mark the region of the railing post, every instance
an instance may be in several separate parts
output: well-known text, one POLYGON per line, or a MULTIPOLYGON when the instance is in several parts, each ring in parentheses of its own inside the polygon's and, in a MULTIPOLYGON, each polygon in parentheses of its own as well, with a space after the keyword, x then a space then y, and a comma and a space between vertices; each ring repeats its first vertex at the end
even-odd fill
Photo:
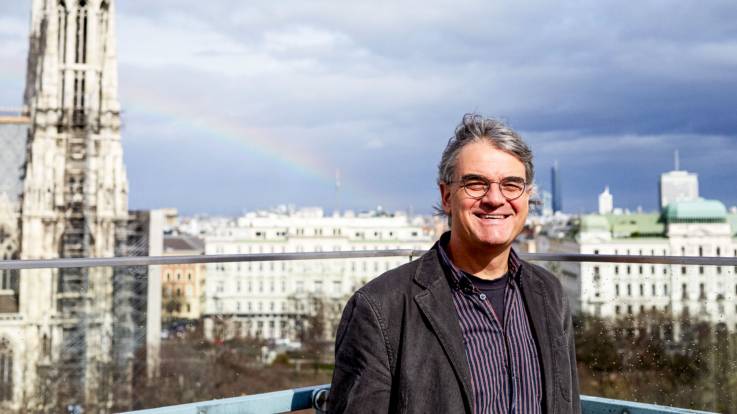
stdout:
POLYGON ((321 388, 313 391, 312 400, 312 404, 315 409, 316 414, 325 414, 327 411, 327 401, 329 390, 328 388, 321 388))

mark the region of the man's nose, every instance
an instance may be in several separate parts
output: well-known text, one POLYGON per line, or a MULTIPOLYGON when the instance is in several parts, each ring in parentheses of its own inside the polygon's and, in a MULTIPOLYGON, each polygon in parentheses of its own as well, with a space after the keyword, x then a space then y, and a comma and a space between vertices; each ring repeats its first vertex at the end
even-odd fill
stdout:
POLYGON ((500 187, 498 183, 492 182, 490 185, 489 189, 482 199, 482 203, 491 204, 489 205, 496 206, 503 205, 506 201, 506 199, 501 192, 500 187))

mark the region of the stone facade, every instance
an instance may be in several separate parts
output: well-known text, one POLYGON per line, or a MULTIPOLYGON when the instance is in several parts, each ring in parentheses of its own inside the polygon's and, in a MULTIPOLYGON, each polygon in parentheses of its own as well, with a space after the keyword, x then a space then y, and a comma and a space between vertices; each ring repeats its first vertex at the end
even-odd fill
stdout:
MULTIPOLYGON (((203 319, 206 336, 210 339, 219 340, 235 337, 254 337, 266 339, 299 339, 319 307, 325 330, 322 334, 327 338, 333 338, 343 306, 352 292, 381 273, 407 262, 411 258, 394 256, 351 259, 308 260, 225 263, 207 263, 203 319)), ((205 251, 206 255, 345 251, 404 249, 428 250, 439 234, 420 217, 411 218, 403 214, 387 214, 383 212, 356 214, 349 212, 339 215, 325 216, 319 207, 299 210, 282 210, 253 212, 209 230, 205 235, 205 251)))
MULTIPOLYGON (((120 109, 117 93, 117 69, 114 22, 114 0, 33 0, 24 111, 30 119, 18 216, 18 252, 21 259, 41 259, 115 256, 125 251, 129 217, 127 203, 128 187, 120 139, 120 109)), ((34 269, 21 271, 18 286, 0 290, 0 311, 12 310, 0 315, 0 368, 11 373, 0 380, 0 411, 57 412, 60 407, 79 405, 87 412, 106 412, 111 411, 119 377, 113 375, 117 342, 114 336, 114 316, 115 305, 113 268, 92 268, 88 269, 34 269), (17 297, 17 310, 5 305, 6 290, 17 297)))

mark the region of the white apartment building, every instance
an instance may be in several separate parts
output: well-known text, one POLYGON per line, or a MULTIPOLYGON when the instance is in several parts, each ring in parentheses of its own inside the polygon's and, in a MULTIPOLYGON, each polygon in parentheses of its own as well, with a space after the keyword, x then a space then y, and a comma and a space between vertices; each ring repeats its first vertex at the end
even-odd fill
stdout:
MULTIPOLYGON (((725 323, 730 331, 737 331, 737 266, 730 266, 600 263, 557 262, 549 265, 559 276, 576 310, 602 317, 614 317, 638 314, 653 310, 669 313, 675 318, 686 316, 715 323, 725 323)), ((588 215, 581 217, 580 227, 574 237, 539 237, 538 251, 566 253, 662 256, 702 256, 737 257, 737 214, 728 213, 721 201, 698 199, 691 201, 672 201, 660 214, 588 215)))
MULTIPOLYGON (((296 339, 301 318, 310 311, 310 298, 319 298, 325 301, 329 318, 326 328, 334 332, 344 303, 357 288, 386 271, 409 261, 410 257, 377 257, 377 258, 248 262, 213 264, 207 264, 206 277, 204 318, 206 336, 210 339, 249 335, 255 337, 296 339)), ((283 208, 273 211, 252 212, 204 234, 206 255, 306 252, 352 251, 396 249, 429 249, 436 238, 432 227, 425 224, 423 217, 411 218, 403 214, 388 214, 380 212, 357 214, 348 211, 341 215, 326 216, 320 208, 293 210, 283 208)))

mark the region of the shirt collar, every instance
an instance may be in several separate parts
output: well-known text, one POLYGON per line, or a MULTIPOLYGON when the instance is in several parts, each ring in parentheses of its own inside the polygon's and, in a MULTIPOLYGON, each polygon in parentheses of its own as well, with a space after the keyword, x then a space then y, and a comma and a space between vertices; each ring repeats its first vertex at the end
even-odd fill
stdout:
MULTIPOLYGON (((438 248, 442 264, 447 271, 446 274, 452 287, 461 290, 465 292, 474 290, 473 284, 463 271, 454 264, 447 252, 447 246, 450 239, 450 230, 442 235, 438 242, 438 248)), ((521 267, 521 262, 514 249, 510 249, 508 261, 508 270, 509 274, 508 283, 519 276, 519 271, 521 267)))

